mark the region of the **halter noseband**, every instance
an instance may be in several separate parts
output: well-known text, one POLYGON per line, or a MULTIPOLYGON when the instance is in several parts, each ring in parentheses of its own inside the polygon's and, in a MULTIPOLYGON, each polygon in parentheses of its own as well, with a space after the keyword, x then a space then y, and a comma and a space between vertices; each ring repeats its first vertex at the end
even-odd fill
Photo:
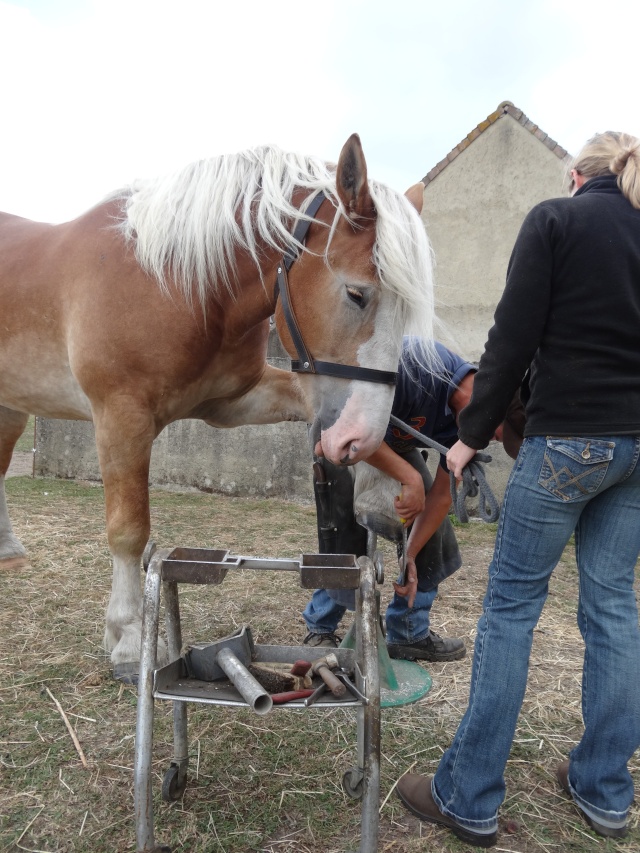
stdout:
POLYGON ((321 190, 309 204, 305 214, 312 219, 300 219, 293 232, 294 244, 284 255, 278 267, 274 294, 276 303, 280 294, 284 317, 299 358, 291 361, 291 368, 293 372, 307 373, 395 385, 398 373, 352 365, 314 360, 305 344, 291 305, 288 278, 288 272, 299 255, 297 245, 304 243, 312 220, 326 197, 321 190))

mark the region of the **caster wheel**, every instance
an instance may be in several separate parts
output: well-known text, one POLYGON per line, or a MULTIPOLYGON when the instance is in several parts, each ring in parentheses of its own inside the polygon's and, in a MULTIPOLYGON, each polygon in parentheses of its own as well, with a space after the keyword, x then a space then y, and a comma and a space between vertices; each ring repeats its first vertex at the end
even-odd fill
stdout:
POLYGON ((180 799, 185 791, 187 780, 186 773, 181 783, 179 779, 179 770, 178 766, 172 764, 167 771, 164 778, 162 788, 162 799, 166 802, 172 802, 180 799))
POLYGON ((345 773, 342 778, 342 783, 345 793, 352 799, 361 799, 363 795, 364 781, 362 777, 359 780, 354 786, 352 782, 352 777, 357 771, 350 770, 345 773))

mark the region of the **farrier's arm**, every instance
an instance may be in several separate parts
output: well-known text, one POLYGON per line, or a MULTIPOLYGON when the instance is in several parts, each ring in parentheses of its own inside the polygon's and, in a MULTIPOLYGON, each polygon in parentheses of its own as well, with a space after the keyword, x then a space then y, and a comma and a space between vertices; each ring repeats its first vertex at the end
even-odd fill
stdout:
POLYGON ((448 473, 442 467, 438 465, 433 485, 426 495, 423 510, 415 520, 407 544, 407 558, 415 560, 416 556, 433 535, 447 516, 451 505, 450 477, 448 473))
POLYGON ((433 484, 425 498, 424 509, 416 518, 408 539, 406 560, 407 564, 405 585, 401 586, 394 583, 395 591, 400 595, 407 597, 409 608, 413 606, 417 589, 417 570, 415 560, 417 555, 434 534, 447 515, 451 505, 450 481, 448 473, 438 464, 433 484))
POLYGON ((423 479, 418 471, 385 443, 383 442, 378 449, 371 456, 367 458, 366 462, 394 479, 401 485, 401 494, 395 498, 394 507, 398 515, 407 523, 411 523, 423 510, 425 506, 425 492, 423 479))

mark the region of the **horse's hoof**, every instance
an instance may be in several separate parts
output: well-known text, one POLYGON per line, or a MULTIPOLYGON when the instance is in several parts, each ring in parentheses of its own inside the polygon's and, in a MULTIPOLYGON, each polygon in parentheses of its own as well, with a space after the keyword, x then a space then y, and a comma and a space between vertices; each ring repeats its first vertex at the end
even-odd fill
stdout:
POLYGON ((18 556, 4 559, 0 559, 0 572, 21 570, 26 568, 30 568, 28 557, 18 556))
POLYGON ((123 683, 137 686, 139 679, 139 661, 130 661, 113 665, 113 675, 114 679, 123 683))

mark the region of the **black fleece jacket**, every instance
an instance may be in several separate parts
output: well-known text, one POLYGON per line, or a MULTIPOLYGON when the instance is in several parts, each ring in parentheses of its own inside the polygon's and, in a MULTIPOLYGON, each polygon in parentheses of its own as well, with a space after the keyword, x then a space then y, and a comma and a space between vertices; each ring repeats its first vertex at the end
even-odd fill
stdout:
POLYGON ((476 378, 471 402, 461 414, 459 436, 464 443, 476 449, 485 448, 502 419, 529 366, 531 370, 525 435, 595 435, 640 434, 640 210, 635 209, 619 191, 614 175, 589 179, 572 198, 551 199, 534 207, 524 221, 510 259, 505 290, 498 305, 476 378))

